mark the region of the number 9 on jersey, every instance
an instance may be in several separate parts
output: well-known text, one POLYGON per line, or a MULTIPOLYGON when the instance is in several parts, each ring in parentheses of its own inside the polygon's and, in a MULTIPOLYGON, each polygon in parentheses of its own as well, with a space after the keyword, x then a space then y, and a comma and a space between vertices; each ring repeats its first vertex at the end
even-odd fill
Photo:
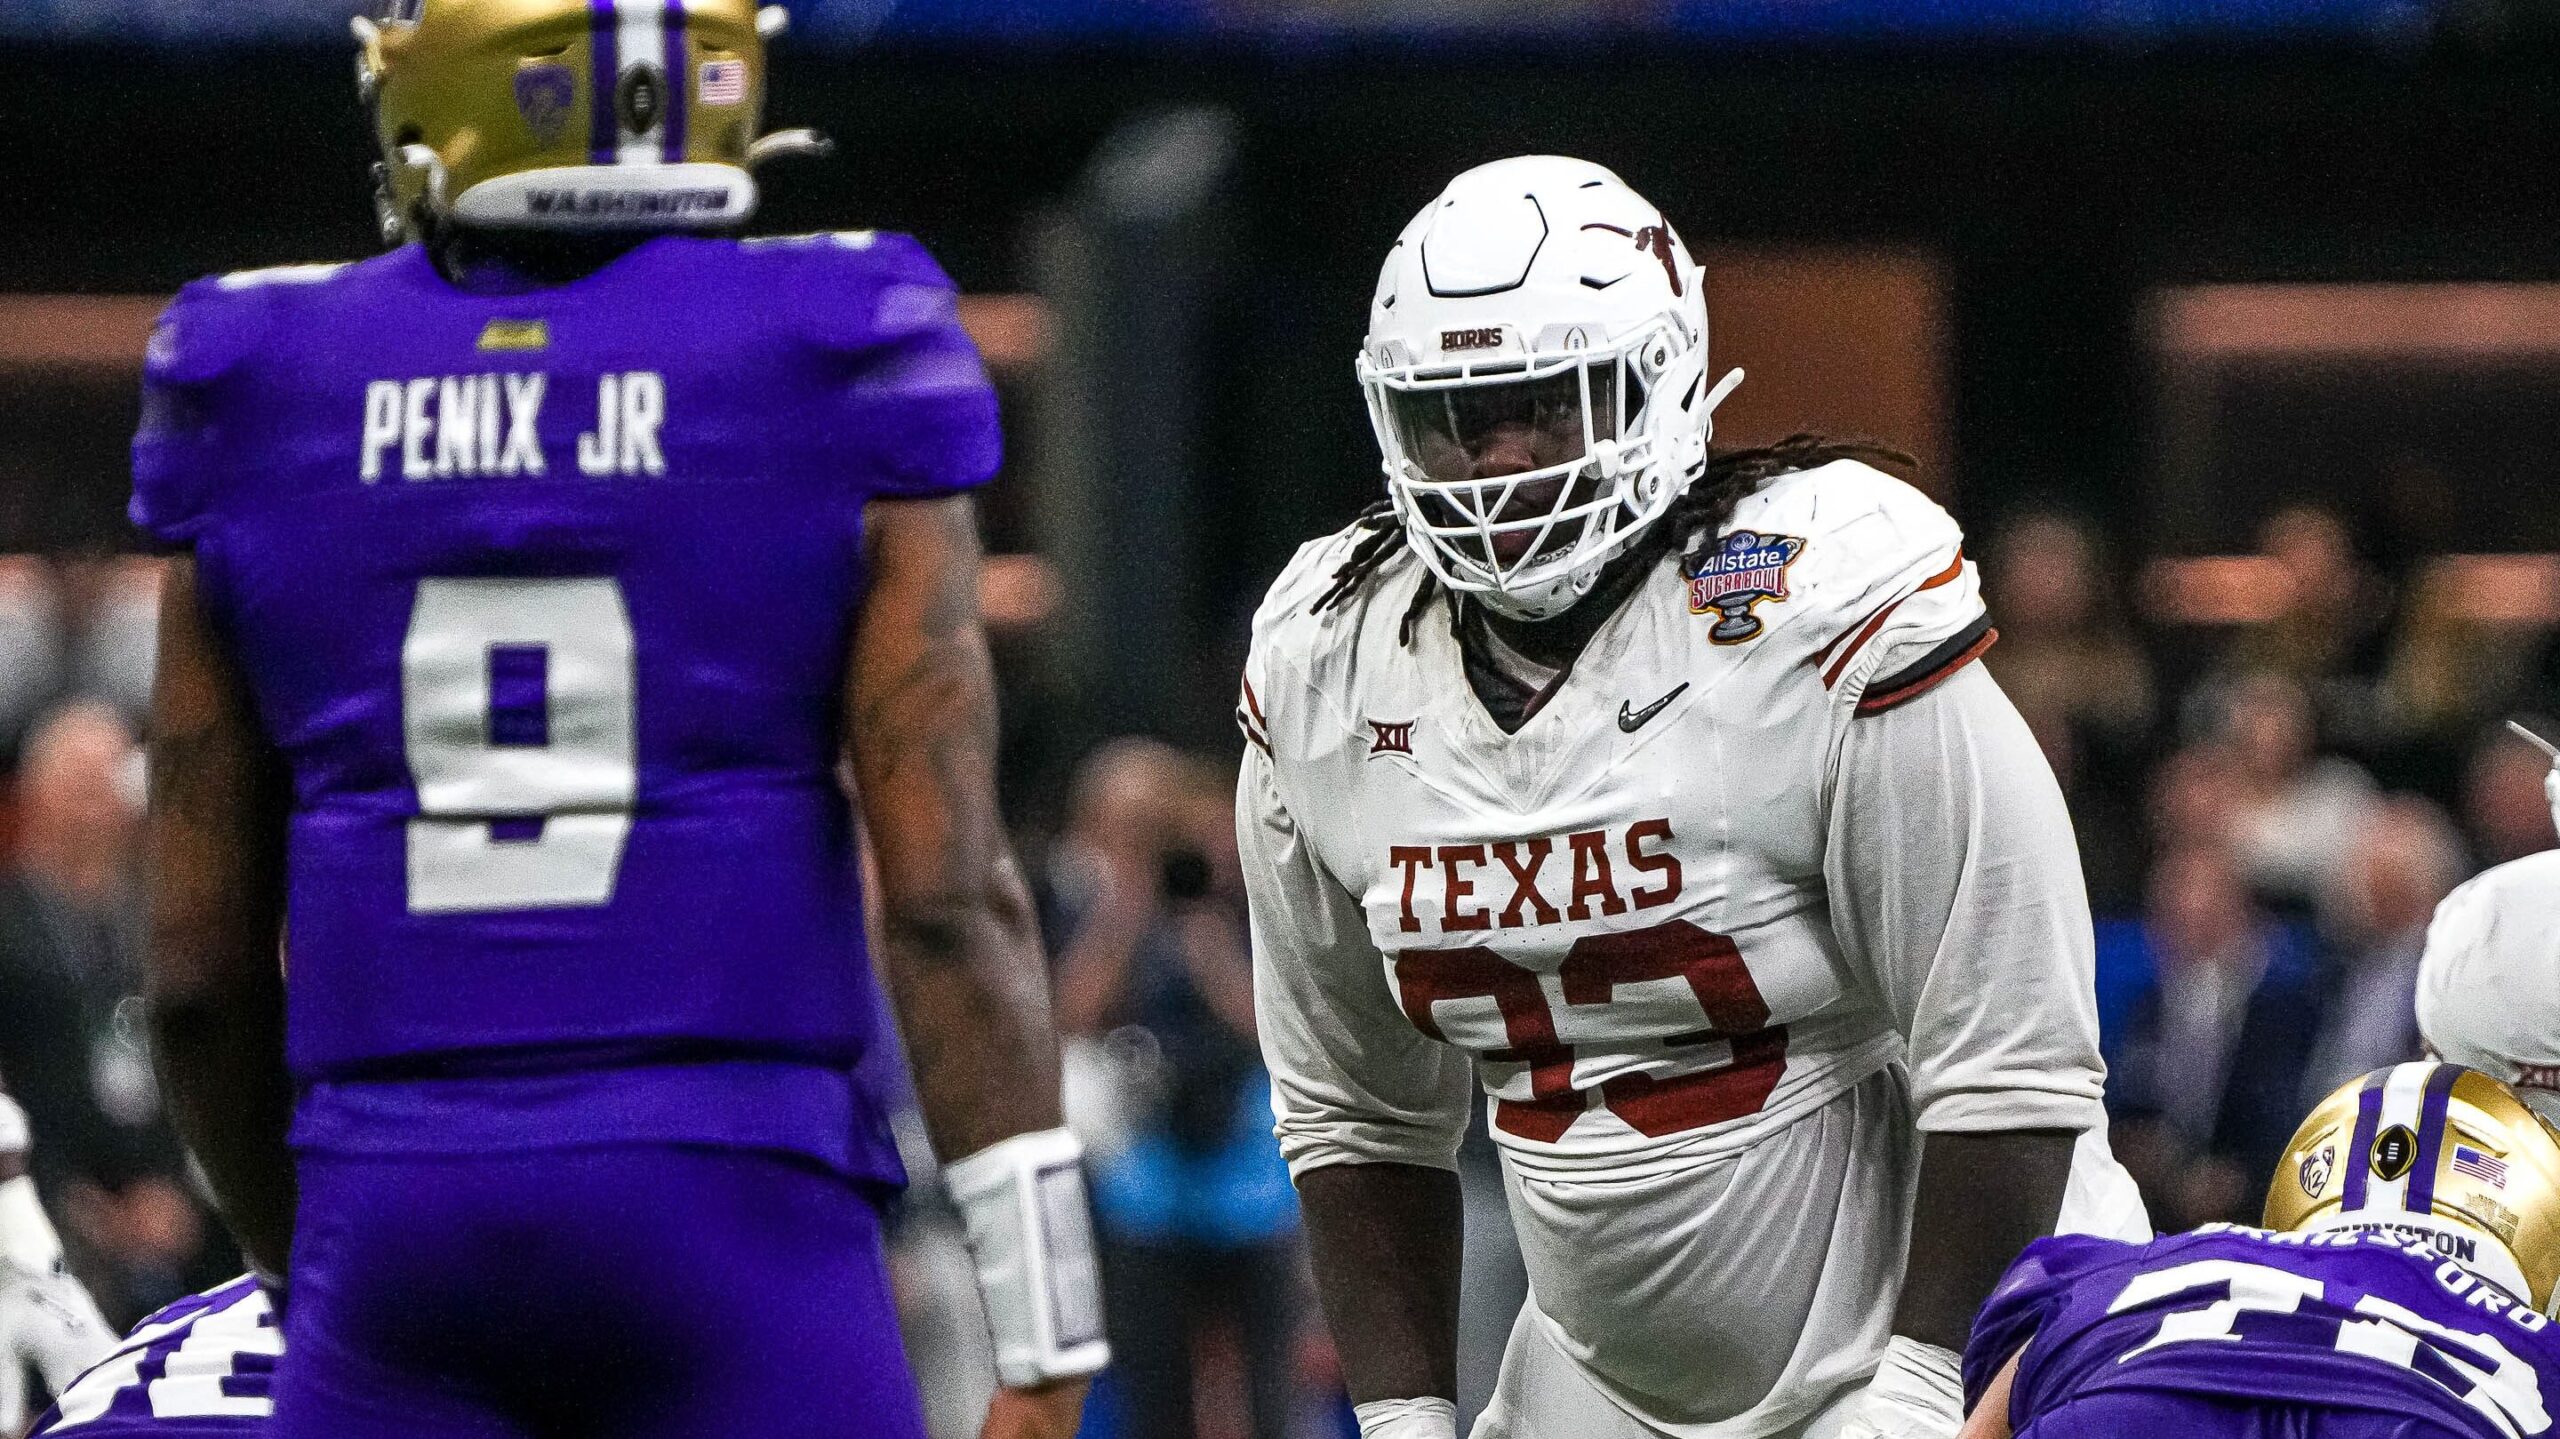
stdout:
POLYGON ((421 581, 402 652, 404 746, 421 811, 406 827, 407 906, 413 913, 476 912, 603 905, 611 901, 636 798, 637 764, 633 630, 619 585, 612 579, 443 578, 421 581))

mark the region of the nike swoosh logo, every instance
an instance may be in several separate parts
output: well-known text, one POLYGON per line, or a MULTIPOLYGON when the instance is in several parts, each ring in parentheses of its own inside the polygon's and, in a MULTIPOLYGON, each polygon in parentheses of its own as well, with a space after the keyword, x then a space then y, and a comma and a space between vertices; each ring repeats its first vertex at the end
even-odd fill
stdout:
POLYGON ((1635 733, 1689 688, 1689 683, 1685 683, 1639 710, 1633 708, 1629 702, 1623 701, 1617 719, 1618 725, 1622 732, 1635 733))

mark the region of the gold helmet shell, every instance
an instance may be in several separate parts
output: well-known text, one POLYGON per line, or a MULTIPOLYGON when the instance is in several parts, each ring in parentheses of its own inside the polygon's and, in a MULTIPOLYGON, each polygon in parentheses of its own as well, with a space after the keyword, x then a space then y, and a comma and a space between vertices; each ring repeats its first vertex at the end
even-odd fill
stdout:
POLYGON ((2560 1275, 2560 1135, 2505 1086, 2477 1071, 2440 1063, 2408 1063, 2375 1071, 2336 1090, 2318 1106, 2293 1135, 2268 1191, 2264 1221, 2266 1228, 2292 1232, 2368 1228, 2424 1234, 2441 1252, 2553 1314, 2560 1275))
POLYGON ((383 160, 377 172, 386 240, 398 243, 443 220, 471 227, 594 230, 700 229, 733 226, 751 215, 758 196, 750 165, 768 153, 813 143, 802 134, 759 138, 767 40, 783 27, 779 8, 759 12, 752 0, 387 0, 377 20, 355 20, 360 91, 370 107, 383 160))

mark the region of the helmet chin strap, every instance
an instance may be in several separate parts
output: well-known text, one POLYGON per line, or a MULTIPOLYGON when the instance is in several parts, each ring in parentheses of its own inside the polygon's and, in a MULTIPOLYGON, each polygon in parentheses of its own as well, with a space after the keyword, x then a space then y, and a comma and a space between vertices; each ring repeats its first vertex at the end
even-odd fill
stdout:
POLYGON ((1702 404, 1703 416, 1707 420, 1709 437, 1712 438, 1712 415, 1720 405, 1744 380, 1746 372, 1738 367, 1728 371, 1708 392, 1702 404))
POLYGON ((1608 564, 1603 561, 1535 586, 1527 592, 1488 590, 1473 592, 1470 597, 1507 619, 1532 623, 1552 619, 1564 613, 1589 593, 1608 564))
POLYGON ((2545 792, 2553 814, 2555 831, 2560 831, 2560 746, 2519 722, 2511 719, 2507 723, 2508 728, 2515 734, 2540 750, 2554 762, 2554 768, 2545 778, 2545 792))
POLYGON ((834 142, 813 129, 800 128, 775 132, 761 137, 750 145, 747 156, 747 167, 753 170, 773 160, 794 157, 824 158, 834 153, 834 142))

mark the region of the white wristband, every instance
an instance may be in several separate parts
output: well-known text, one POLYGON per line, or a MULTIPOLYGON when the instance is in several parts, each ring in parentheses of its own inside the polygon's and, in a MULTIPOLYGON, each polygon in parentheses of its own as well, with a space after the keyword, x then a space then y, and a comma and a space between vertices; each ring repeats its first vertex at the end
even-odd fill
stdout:
POLYGON ((1457 1439, 1457 1414, 1454 1402, 1446 1398, 1425 1397, 1372 1401, 1354 1406, 1362 1439, 1457 1439))
POLYGON ((999 1379, 1011 1388, 1097 1373, 1110 1359, 1104 1336, 1100 1277, 1081 1163, 1082 1145, 1069 1131, 1061 1129, 1016 1136, 944 1167, 944 1181, 961 1216, 975 1262, 993 1340, 999 1379))
POLYGON ((31 1148, 31 1135, 28 1119, 23 1109, 7 1093, 0 1093, 0 1157, 25 1154, 31 1148))
POLYGON ((23 1176, 0 1184, 0 1266, 10 1266, 30 1275, 48 1275, 58 1270, 64 1253, 56 1230, 43 1209, 33 1179, 23 1176))

